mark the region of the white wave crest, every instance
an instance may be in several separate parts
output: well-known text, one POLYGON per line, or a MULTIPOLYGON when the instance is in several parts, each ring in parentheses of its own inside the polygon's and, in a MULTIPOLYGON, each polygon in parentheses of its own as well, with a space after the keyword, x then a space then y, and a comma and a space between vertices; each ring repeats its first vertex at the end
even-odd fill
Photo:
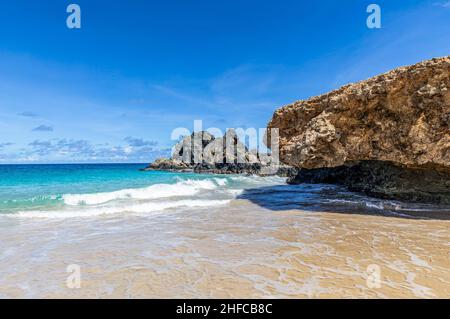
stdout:
POLYGON ((225 178, 214 178, 214 181, 218 184, 216 185, 222 186, 226 186, 228 184, 228 180, 225 178))
POLYGON ((203 190, 215 190, 219 185, 223 185, 223 181, 201 180, 184 180, 178 182, 175 184, 156 184, 145 188, 133 189, 125 189, 117 191, 100 193, 86 194, 67 194, 62 196, 64 203, 71 206, 86 205, 97 205, 109 202, 114 200, 127 199, 146 200, 185 196, 191 196, 197 194, 203 190))
POLYGON ((185 209, 227 205, 230 201, 242 194, 245 189, 261 185, 276 184, 281 183, 279 179, 255 177, 228 177, 224 178, 215 176, 204 179, 183 179, 179 176, 175 184, 156 184, 142 188, 131 188, 108 192, 101 192, 85 194, 65 194, 60 197, 65 205, 46 210, 40 209, 21 210, 8 216, 25 218, 78 218, 117 214, 151 215, 164 212, 175 213, 185 209))
POLYGON ((177 208, 186 207, 186 208, 223 206, 229 204, 230 200, 179 200, 179 201, 151 202, 131 205, 98 207, 88 207, 80 209, 69 209, 50 211, 42 211, 38 210, 32 211, 20 211, 16 214, 9 215, 10 217, 41 218, 68 218, 93 217, 103 215, 107 215, 124 213, 147 214, 161 211, 172 208, 177 208))

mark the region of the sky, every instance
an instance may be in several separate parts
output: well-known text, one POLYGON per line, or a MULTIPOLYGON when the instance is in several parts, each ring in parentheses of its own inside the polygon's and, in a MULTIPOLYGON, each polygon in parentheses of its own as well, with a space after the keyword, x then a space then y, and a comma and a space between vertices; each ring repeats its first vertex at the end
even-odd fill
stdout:
POLYGON ((330 91, 348 83, 363 80, 396 67, 450 54, 450 0, 376 0, 316 1, 284 0, 273 1, 251 0, 167 0, 163 1, 143 0, 30 0, 2 1, 0 8, 0 164, 21 163, 149 162, 158 157, 169 155, 173 142, 171 132, 180 126, 192 131, 194 120, 203 120, 203 128, 264 128, 276 109, 284 105, 330 91), (81 29, 68 29, 66 7, 73 2, 81 7, 81 29), (369 29, 365 23, 369 15, 365 10, 373 2, 381 7, 381 29, 369 29))

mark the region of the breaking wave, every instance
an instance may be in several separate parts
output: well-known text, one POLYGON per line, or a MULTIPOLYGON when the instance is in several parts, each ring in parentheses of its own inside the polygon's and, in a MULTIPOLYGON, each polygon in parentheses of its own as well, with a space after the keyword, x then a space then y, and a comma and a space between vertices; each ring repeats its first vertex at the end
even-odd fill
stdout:
POLYGON ((215 180, 188 180, 180 181, 175 184, 156 184, 145 188, 135 189, 125 189, 111 192, 87 194, 67 194, 62 196, 64 203, 71 206, 88 205, 96 205, 105 203, 116 200, 127 199, 146 200, 185 196, 193 196, 205 190, 213 190, 220 186, 226 185, 226 179, 217 179, 215 180))
POLYGON ((59 204, 51 209, 48 207, 19 210, 9 216, 32 218, 67 218, 90 217, 125 213, 134 214, 150 214, 172 209, 182 209, 222 206, 226 205, 243 192, 246 186, 253 186, 256 181, 254 177, 242 178, 228 177, 224 178, 218 177, 212 177, 204 179, 183 179, 177 176, 175 184, 161 183, 141 188, 128 188, 115 191, 80 194, 63 194, 59 196, 53 197, 59 204))
POLYGON ((151 213, 160 212, 166 209, 175 208, 184 208, 207 207, 227 205, 231 200, 178 200, 180 201, 152 202, 139 204, 125 205, 118 205, 102 207, 93 207, 78 209, 66 209, 50 211, 49 210, 43 211, 44 210, 28 211, 20 211, 12 216, 32 218, 65 218, 88 217, 93 217, 103 215, 107 215, 125 213, 146 214, 151 213))

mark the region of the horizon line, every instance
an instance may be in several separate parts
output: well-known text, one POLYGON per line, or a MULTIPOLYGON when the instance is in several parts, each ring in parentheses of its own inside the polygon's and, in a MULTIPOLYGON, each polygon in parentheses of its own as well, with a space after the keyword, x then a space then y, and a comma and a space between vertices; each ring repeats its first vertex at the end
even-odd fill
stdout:
POLYGON ((151 162, 141 162, 143 163, 135 162, 103 162, 105 163, 97 162, 71 162, 63 163, 59 162, 61 163, 0 163, 0 166, 15 165, 116 165, 120 164, 141 165, 147 165, 151 162))

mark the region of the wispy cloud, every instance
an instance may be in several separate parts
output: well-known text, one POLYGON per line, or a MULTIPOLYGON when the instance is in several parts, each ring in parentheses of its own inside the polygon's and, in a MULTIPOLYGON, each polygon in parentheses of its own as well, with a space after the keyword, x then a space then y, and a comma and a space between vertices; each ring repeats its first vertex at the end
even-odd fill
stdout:
POLYGON ((37 127, 32 130, 32 131, 37 132, 52 132, 54 130, 53 127, 45 125, 41 125, 37 127))
POLYGON ((442 1, 440 2, 436 2, 432 5, 444 8, 450 8, 450 1, 442 1))
POLYGON ((177 108, 178 114, 189 114, 191 119, 195 116, 193 110, 199 111, 203 119, 208 118, 215 123, 220 124, 216 119, 223 119, 222 124, 226 123, 234 126, 239 122, 248 122, 249 126, 265 125, 274 108, 283 101, 280 97, 292 92, 292 77, 293 71, 277 65, 254 65, 247 62, 225 70, 208 78, 200 79, 187 79, 182 83, 177 82, 152 85, 150 88, 164 101, 170 101, 172 105, 182 106, 177 108))
POLYGON ((5 147, 13 145, 13 143, 7 142, 5 143, 0 143, 0 149, 4 148, 5 147))
POLYGON ((212 80, 211 85, 212 91, 220 95, 227 95, 231 96, 237 93, 240 95, 245 94, 249 96, 252 95, 263 95, 268 92, 275 82, 279 80, 278 76, 279 70, 273 66, 269 66, 241 65, 237 67, 226 71, 222 74, 212 80))
POLYGON ((158 143, 155 141, 151 141, 145 140, 141 138, 136 138, 128 136, 123 140, 130 146, 135 147, 152 146, 156 146, 158 143))
POLYGON ((37 116, 39 115, 33 112, 26 111, 24 112, 18 113, 19 116, 33 118, 39 117, 37 116))
POLYGON ((28 144, 26 148, 22 148, 19 152, 7 154, 7 159, 3 153, 3 160, 7 160, 15 162, 45 162, 49 160, 60 162, 149 162, 159 157, 167 157, 170 153, 170 148, 156 148, 157 141, 147 141, 137 138, 127 140, 132 141, 124 145, 95 144, 87 140, 65 139, 35 140, 28 144))
POLYGON ((156 91, 164 95, 186 102, 190 104, 208 108, 213 108, 216 106, 209 98, 199 97, 191 93, 187 92, 189 90, 183 89, 178 89, 165 85, 161 85, 152 85, 151 88, 156 91))

